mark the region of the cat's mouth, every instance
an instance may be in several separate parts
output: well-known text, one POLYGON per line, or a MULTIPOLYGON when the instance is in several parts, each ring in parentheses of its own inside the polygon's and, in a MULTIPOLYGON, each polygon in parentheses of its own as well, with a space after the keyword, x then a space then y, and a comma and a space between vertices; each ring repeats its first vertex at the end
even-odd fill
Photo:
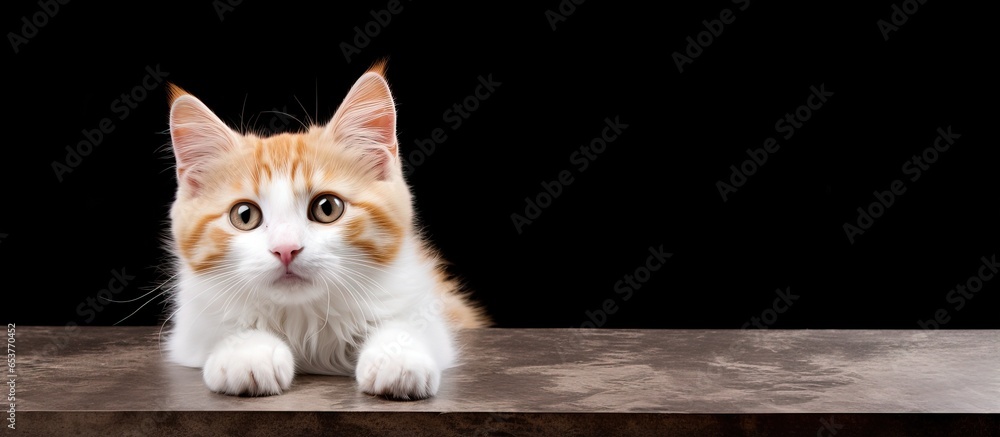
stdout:
POLYGON ((297 274, 286 270, 286 272, 274 281, 278 284, 289 285, 296 285, 308 283, 309 281, 297 274))

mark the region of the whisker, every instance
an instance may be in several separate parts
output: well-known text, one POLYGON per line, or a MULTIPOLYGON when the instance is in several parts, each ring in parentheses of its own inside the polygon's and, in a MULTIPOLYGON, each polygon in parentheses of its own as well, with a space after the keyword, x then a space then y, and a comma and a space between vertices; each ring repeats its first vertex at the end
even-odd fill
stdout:
MULTIPOLYGON (((160 327, 157 335, 158 343, 161 341, 163 329, 170 320, 183 309, 183 307, 197 301, 203 295, 207 293, 212 292, 219 287, 227 284, 226 280, 234 276, 240 275, 238 271, 234 270, 212 277, 211 276, 205 282, 213 282, 211 280, 215 280, 213 284, 203 290, 186 302, 179 302, 179 304, 168 316, 160 327)), ((227 289, 223 289, 222 292, 213 297, 195 317, 196 319, 202 315, 219 297, 227 292, 228 286, 227 289)))
POLYGON ((330 301, 329 284, 324 276, 320 274, 320 279, 322 279, 325 286, 327 298, 327 302, 323 324, 312 334, 308 336, 305 340, 307 342, 311 341, 314 337, 320 333, 328 325, 330 306, 330 301))
POLYGON ((282 111, 271 110, 269 111, 262 111, 262 113, 272 113, 286 116, 296 121, 307 131, 308 131, 309 127, 299 119, 292 115, 282 111))
POLYGON ((131 313, 112 325, 115 326, 131 317, 137 313, 150 303, 154 301, 155 299, 168 293, 172 289, 167 289, 157 294, 141 305, 131 313))
MULTIPOLYGON (((348 284, 348 292, 355 296, 356 293, 361 299, 371 316, 370 320, 374 322, 378 328, 380 325, 380 319, 374 310, 374 304, 365 296, 372 296, 371 292, 364 287, 364 285, 359 282, 351 275, 343 275, 345 279, 354 283, 354 287, 348 284)), ((364 315, 364 308, 360 308, 364 315)), ((367 331, 367 324, 365 324, 365 328, 367 331)))
MULTIPOLYGON (((382 287, 379 283, 362 272, 342 265, 342 270, 354 274, 351 276, 358 276, 359 278, 364 280, 382 292, 382 294, 389 295, 389 292, 382 287)), ((358 285, 367 293, 377 300, 380 305, 384 307, 386 305, 377 294, 372 293, 360 283, 358 285)), ((356 281, 358 279, 351 278, 356 281)))
POLYGON ((307 110, 302 103, 298 98, 298 97, 293 94, 293 97, 299 105, 306 117, 306 120, 309 121, 310 125, 315 124, 315 121, 311 119, 309 115, 307 110))
MULTIPOLYGON (((340 284, 339 290, 344 298, 344 301, 347 305, 353 325, 357 327, 362 325, 367 326, 367 322, 363 323, 364 324, 358 322, 358 318, 354 309, 346 299, 344 292, 345 289, 357 306, 358 310, 361 311, 361 318, 364 320, 368 320, 364 313, 365 308, 357 298, 350 285, 342 281, 340 277, 333 271, 329 271, 332 280, 340 284)), ((374 313, 369 306, 368 309, 374 319, 374 313)))
MULTIPOLYGON (((148 292, 140 296, 133 299, 127 300, 117 301, 119 300, 103 299, 108 302, 115 303, 130 303, 136 301, 145 297, 161 288, 168 283, 177 276, 177 273, 166 280, 161 284, 148 292)), ((160 293, 160 295, 164 293, 160 293)))

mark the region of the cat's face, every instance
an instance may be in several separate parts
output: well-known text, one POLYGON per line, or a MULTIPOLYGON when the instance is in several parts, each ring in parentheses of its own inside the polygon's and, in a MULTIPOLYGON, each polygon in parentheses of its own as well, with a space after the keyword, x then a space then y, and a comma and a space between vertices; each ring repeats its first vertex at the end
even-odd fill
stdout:
POLYGON ((171 133, 177 165, 178 189, 171 216, 174 250, 179 260, 200 278, 218 282, 218 293, 238 295, 244 299, 262 299, 277 303, 296 303, 328 298, 331 290, 350 291, 361 287, 366 273, 394 260, 413 222, 409 190, 402 177, 395 135, 395 111, 389 90, 379 71, 367 72, 352 89, 328 125, 311 127, 307 132, 263 137, 235 133, 198 100, 176 88, 171 109, 171 133))

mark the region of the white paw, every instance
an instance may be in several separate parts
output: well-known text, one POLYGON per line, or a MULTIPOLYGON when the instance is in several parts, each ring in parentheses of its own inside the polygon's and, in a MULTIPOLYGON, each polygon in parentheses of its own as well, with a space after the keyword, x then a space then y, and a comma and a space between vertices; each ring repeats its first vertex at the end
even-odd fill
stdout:
POLYGON ((374 348, 366 349, 360 356, 356 370, 356 377, 360 390, 368 394, 381 395, 389 398, 405 400, 428 398, 436 394, 440 385, 441 371, 439 367, 429 355, 421 352, 410 350, 397 350, 390 353, 374 348))
POLYGON ((261 332, 235 334, 225 339, 210 355, 203 368, 203 377, 206 384, 212 391, 233 395, 265 396, 279 394, 290 387, 295 373, 294 358, 288 346, 273 335, 261 332))

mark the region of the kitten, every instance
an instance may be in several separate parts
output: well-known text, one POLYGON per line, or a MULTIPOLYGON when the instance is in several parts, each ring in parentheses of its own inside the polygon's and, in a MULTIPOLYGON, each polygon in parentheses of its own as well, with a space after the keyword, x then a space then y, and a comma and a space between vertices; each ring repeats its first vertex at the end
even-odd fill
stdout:
POLYGON ((235 395, 274 395, 290 388, 295 373, 354 375, 361 392, 401 399, 421 399, 437 394, 442 371, 456 363, 453 333, 458 328, 487 326, 487 318, 445 273, 440 259, 422 238, 416 226, 409 188, 403 177, 396 133, 396 109, 380 63, 357 80, 328 124, 310 127, 306 132, 263 137, 233 131, 199 100, 170 84, 170 131, 179 187, 171 211, 170 249, 176 260, 177 280, 171 299, 173 324, 167 339, 168 358, 174 363, 203 369, 203 380, 212 391, 235 395))

